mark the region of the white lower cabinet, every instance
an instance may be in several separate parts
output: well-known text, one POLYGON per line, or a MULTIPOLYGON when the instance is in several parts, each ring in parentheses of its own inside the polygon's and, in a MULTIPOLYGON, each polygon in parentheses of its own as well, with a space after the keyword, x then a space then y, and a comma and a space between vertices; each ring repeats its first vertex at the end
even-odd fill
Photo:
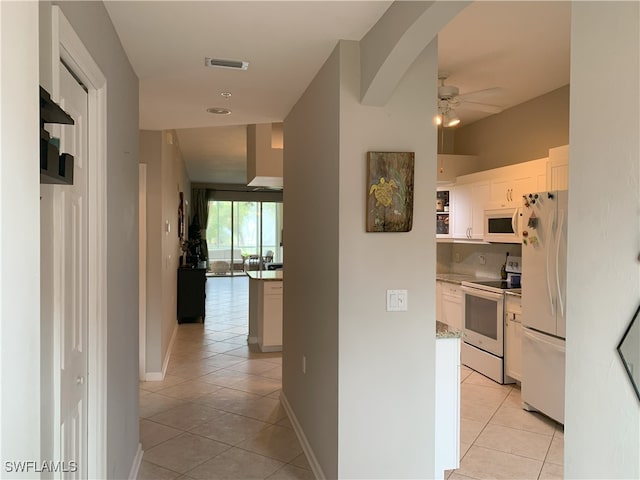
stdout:
POLYGON ((441 315, 441 321, 449 326, 453 330, 461 331, 463 328, 463 313, 462 308, 463 294, 460 286, 451 283, 443 282, 442 284, 441 315))
POLYGON ((443 282, 439 281, 436 281, 436 320, 439 321, 443 322, 442 315, 442 286, 443 282))
POLYGON ((283 281, 261 281, 262 293, 259 299, 258 314, 258 343, 261 351, 265 352, 282 350, 283 297, 283 281))
POLYGON ((506 375, 518 381, 522 381, 522 339, 523 329, 521 321, 521 297, 512 295, 506 295, 505 318, 505 371, 506 375))
POLYGON ((450 470, 458 468, 460 463, 460 338, 436 338, 436 346, 435 429, 435 466, 434 479, 444 479, 444 470, 450 470))

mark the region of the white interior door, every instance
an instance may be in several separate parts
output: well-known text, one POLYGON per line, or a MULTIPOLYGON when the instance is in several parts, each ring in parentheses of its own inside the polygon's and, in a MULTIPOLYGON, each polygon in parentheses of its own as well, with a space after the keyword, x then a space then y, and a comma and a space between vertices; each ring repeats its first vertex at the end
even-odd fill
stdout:
POLYGON ((61 151, 74 155, 74 177, 72 186, 59 186, 56 190, 56 203, 54 209, 54 254, 57 259, 57 279, 55 283, 57 302, 55 352, 56 362, 59 366, 59 422, 58 450, 59 458, 70 466, 63 474, 64 478, 87 478, 87 384, 88 367, 87 344, 88 322, 88 247, 87 182, 88 132, 87 123, 88 101, 87 92, 62 65, 60 71, 60 105, 75 120, 75 125, 61 127, 61 151))

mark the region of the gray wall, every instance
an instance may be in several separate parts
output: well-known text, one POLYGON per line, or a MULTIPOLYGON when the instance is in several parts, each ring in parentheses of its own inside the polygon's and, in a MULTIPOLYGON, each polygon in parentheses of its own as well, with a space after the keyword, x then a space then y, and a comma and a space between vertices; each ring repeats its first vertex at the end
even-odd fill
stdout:
POLYGON ((565 427, 565 478, 640 478, 640 408, 615 349, 635 311, 640 294, 640 282, 637 258, 640 241, 640 164, 639 132, 640 128, 640 59, 638 55, 640 40, 640 4, 636 2, 574 2, 572 9, 571 66, 571 135, 569 185, 567 318, 565 427), (616 92, 624 92, 620 101, 611 101, 612 71, 616 92))
POLYGON ((163 232, 162 211, 162 183, 161 178, 162 150, 162 131, 140 131, 140 163, 147 164, 147 197, 146 226, 147 230, 146 257, 146 298, 140 300, 146 302, 145 372, 161 372, 163 363, 162 340, 162 303, 161 298, 163 282, 162 247, 163 232))
MULTIPOLYGON (((107 79, 107 283, 105 290, 107 305, 107 435, 107 473, 110 478, 127 478, 139 443, 138 419, 138 227, 138 80, 128 60, 102 2, 56 2, 107 79)), ((40 55, 47 55, 50 50, 44 50, 40 55)), ((41 38, 41 49, 46 42, 41 38)))
POLYGON ((360 63, 358 42, 341 42, 285 120, 285 243, 287 250, 287 266, 284 287, 284 335, 283 390, 327 478, 428 478, 433 475, 434 429, 434 294, 435 248, 432 215, 432 199, 435 188, 436 131, 427 127, 436 110, 434 97, 428 93, 436 90, 436 46, 434 41, 413 64, 384 108, 360 105, 360 63), (412 151, 416 153, 413 231, 407 233, 365 234, 366 151, 412 151), (386 289, 405 288, 409 293, 409 311, 400 313, 385 312, 386 289), (306 358, 307 375, 301 372, 303 354, 306 358))
POLYGON ((183 192, 185 201, 189 202, 189 214, 192 210, 191 203, 191 188, 175 132, 171 131, 140 131, 140 163, 147 164, 147 286, 146 307, 146 374, 160 375, 169 352, 170 341, 177 324, 176 312, 177 308, 177 271, 181 254, 177 223, 179 200, 179 191, 183 192), (166 221, 170 226, 171 232, 166 232, 166 221))
POLYGON ((340 51, 336 48, 284 121, 284 225, 284 243, 287 257, 283 309, 283 391, 295 413, 327 478, 336 478, 338 473, 338 267, 339 166, 340 51), (307 356, 307 374, 302 373, 302 355, 307 356))
POLYGON ((484 170, 540 158, 547 157, 549 148, 569 144, 569 86, 565 86, 529 101, 466 126, 453 129, 454 143, 454 154, 478 155, 477 171, 484 170))

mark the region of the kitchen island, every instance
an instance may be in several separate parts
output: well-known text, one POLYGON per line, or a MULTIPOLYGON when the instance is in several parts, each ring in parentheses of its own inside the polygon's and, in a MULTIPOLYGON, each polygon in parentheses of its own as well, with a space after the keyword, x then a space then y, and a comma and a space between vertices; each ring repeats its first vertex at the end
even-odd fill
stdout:
POLYGON ((282 269, 273 271, 248 271, 249 281, 249 343, 258 343, 260 350, 264 352, 282 351, 283 273, 282 269))

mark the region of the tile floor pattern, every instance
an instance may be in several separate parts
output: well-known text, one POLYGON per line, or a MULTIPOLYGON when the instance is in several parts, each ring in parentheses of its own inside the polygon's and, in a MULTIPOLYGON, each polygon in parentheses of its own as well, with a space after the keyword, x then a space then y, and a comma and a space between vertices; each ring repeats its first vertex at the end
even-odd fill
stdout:
MULTIPOLYGON (((248 316, 248 279, 244 277, 222 277, 207 279, 207 318, 205 324, 180 324, 165 380, 161 382, 140 382, 140 432, 144 455, 138 480, 188 479, 266 479, 281 480, 314 478, 293 430, 278 400, 281 386, 281 355, 277 353, 264 354, 250 350, 246 343, 248 316)), ((520 390, 514 386, 502 386, 463 366, 461 376, 461 468, 445 473, 450 480, 481 479, 563 479, 563 430, 561 426, 541 415, 520 409, 520 390)))
POLYGON ((140 382, 140 435, 144 455, 138 478, 142 480, 197 479, 237 479, 306 480, 314 478, 294 432, 279 401, 281 385, 281 353, 258 353, 247 348, 248 316, 248 277, 207 278, 206 323, 179 325, 177 335, 164 382, 140 382))
POLYGON ((461 443, 460 448, 461 460, 459 469, 447 472, 445 476, 451 480, 482 479, 534 479, 547 480, 563 478, 563 426, 538 413, 527 412, 521 408, 520 389, 514 385, 501 385, 462 365, 461 370, 461 443))

